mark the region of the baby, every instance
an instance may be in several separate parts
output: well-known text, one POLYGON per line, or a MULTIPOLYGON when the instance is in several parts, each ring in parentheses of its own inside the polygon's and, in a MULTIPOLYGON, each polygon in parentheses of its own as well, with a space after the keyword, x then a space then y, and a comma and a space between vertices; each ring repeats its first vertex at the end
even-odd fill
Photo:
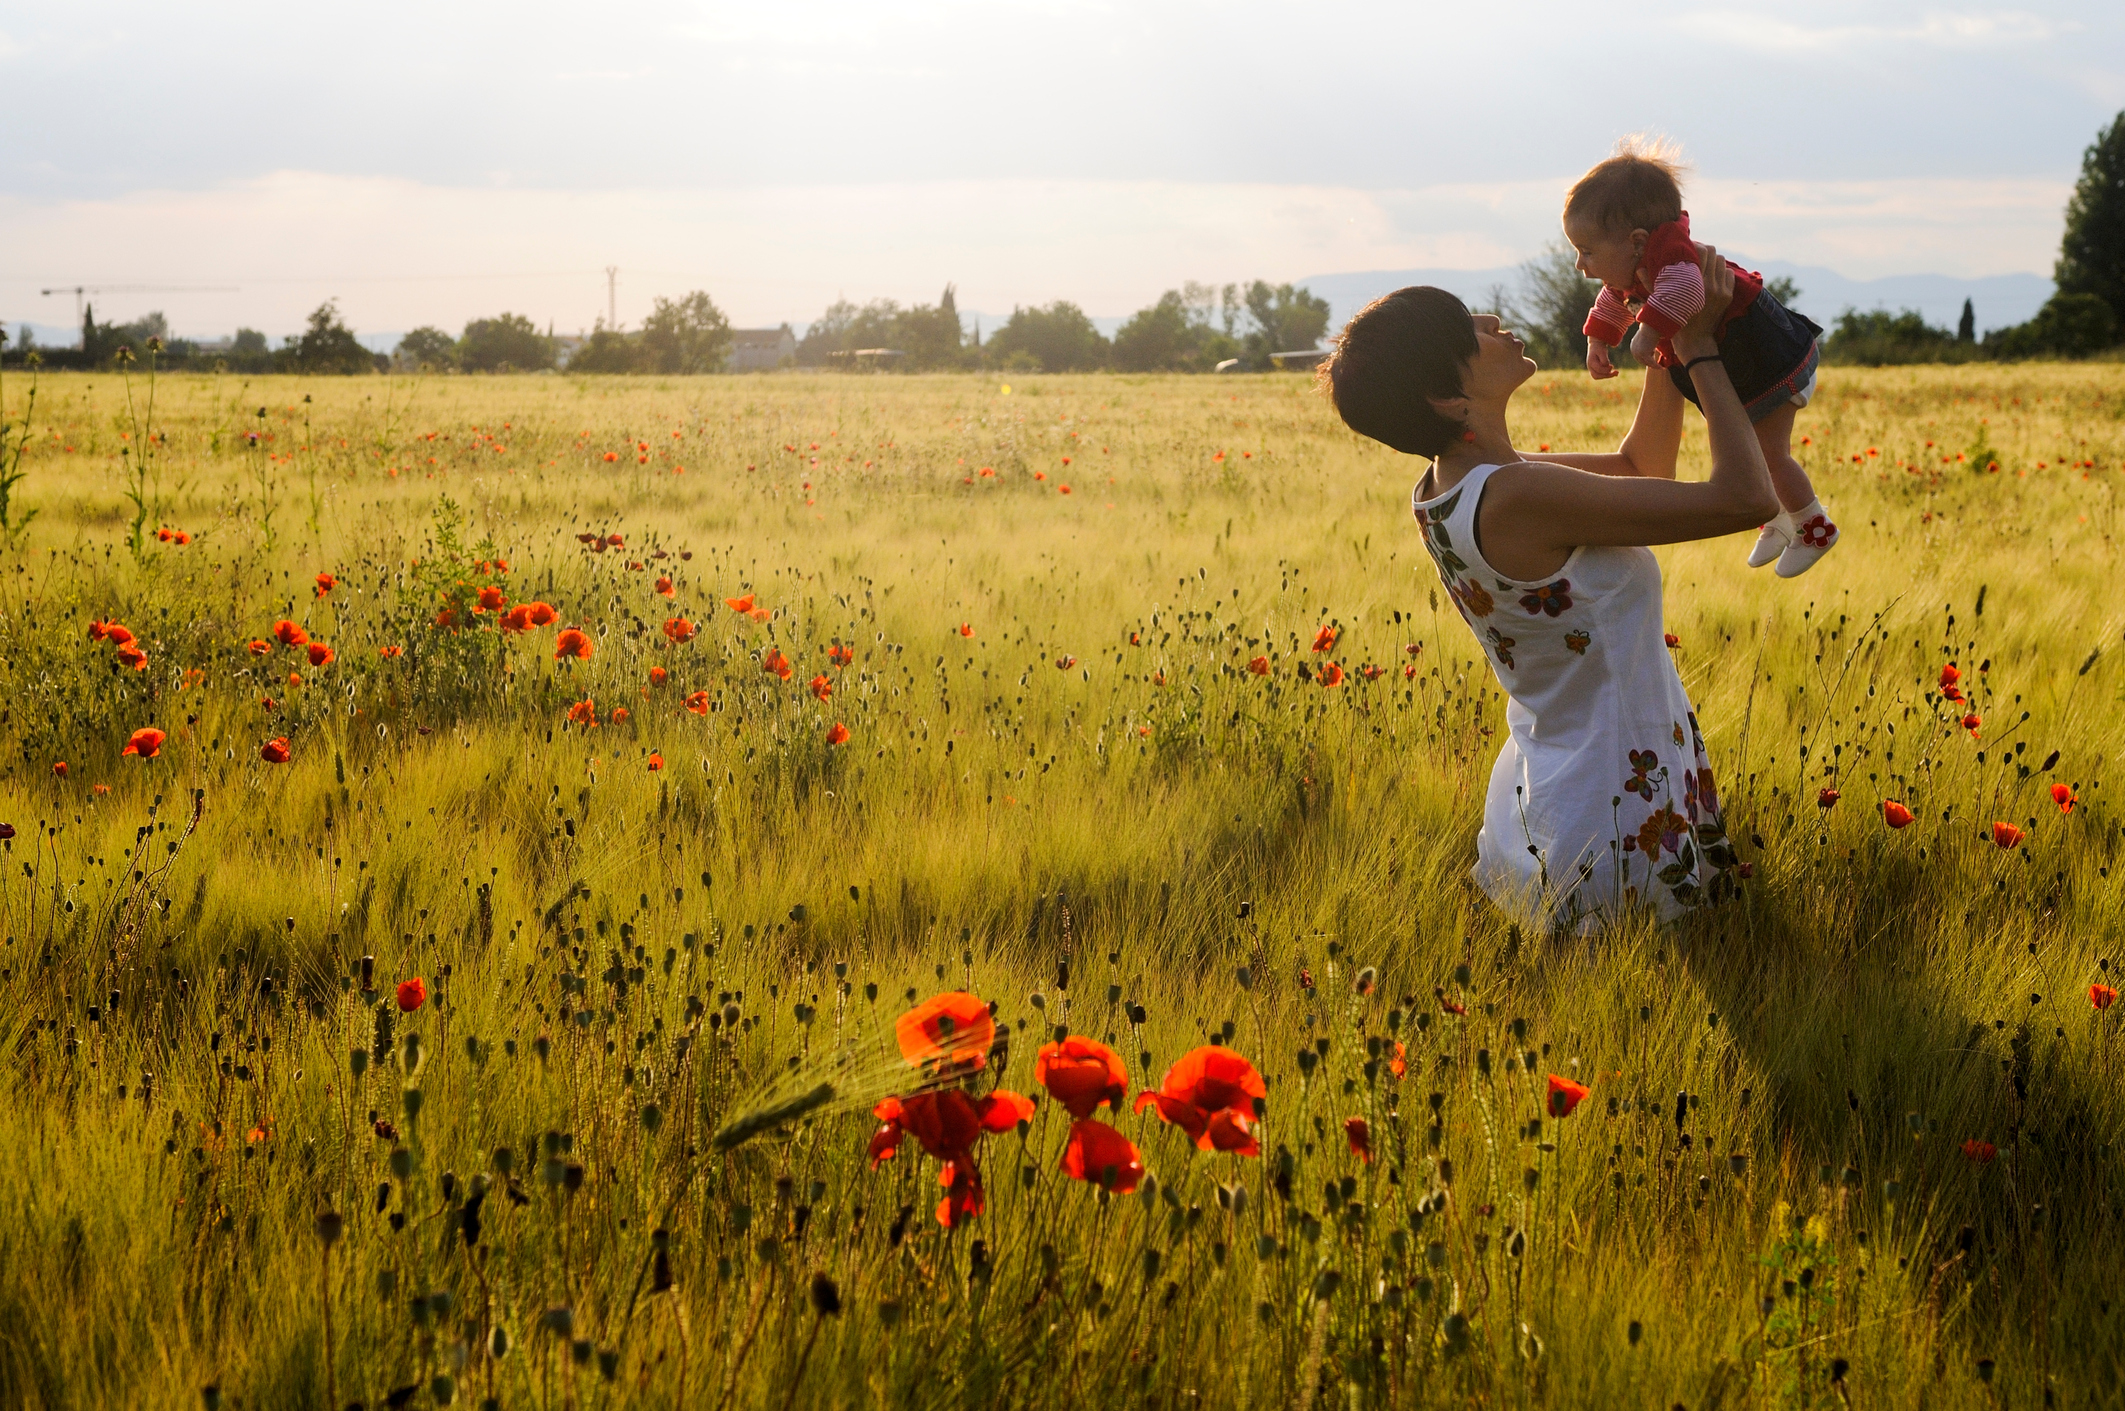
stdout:
MULTIPOLYGON (((1562 226, 1577 255, 1576 269, 1603 285, 1585 325, 1588 373, 1597 380, 1617 375, 1608 353, 1636 325, 1631 348, 1641 362, 1665 368, 1683 396, 1696 403, 1697 393, 1668 340, 1704 305, 1705 288, 1680 191, 1680 167, 1663 146, 1625 138, 1613 156, 1592 168, 1569 190, 1562 226)), ((1780 577, 1802 574, 1835 545, 1840 535, 1790 448, 1796 412, 1807 404, 1815 389, 1820 325, 1784 307, 1766 290, 1760 276, 1729 262, 1735 276, 1733 298, 1716 332, 1720 358, 1756 429, 1782 513, 1763 527, 1746 562, 1757 568, 1776 560, 1780 577)))

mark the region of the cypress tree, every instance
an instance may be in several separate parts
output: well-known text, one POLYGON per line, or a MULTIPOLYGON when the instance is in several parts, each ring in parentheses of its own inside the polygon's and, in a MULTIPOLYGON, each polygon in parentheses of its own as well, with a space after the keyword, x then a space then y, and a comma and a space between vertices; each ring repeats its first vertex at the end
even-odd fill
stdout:
POLYGON ((2066 211, 2065 228, 2054 277, 2059 294, 2092 293, 2108 304, 2121 323, 2125 323, 2125 112, 2121 112, 2084 153, 2082 172, 2066 211))
POLYGON ((1975 342, 1975 325, 1974 308, 1971 300, 1967 296, 1962 309, 1957 331, 1957 341, 1965 343, 1975 342))

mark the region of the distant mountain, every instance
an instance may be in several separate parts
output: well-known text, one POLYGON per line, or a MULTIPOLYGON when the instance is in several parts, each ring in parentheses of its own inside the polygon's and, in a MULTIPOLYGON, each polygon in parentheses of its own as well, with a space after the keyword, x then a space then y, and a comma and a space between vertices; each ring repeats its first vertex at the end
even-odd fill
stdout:
MULTIPOLYGON (((1964 299, 1972 300, 1979 332, 2025 322, 2052 296, 2053 281, 2036 274, 2011 274, 1969 278, 1929 274, 1902 275, 1863 280, 1849 278, 1827 268, 1768 261, 1759 264, 1737 254, 1736 260, 1770 277, 1789 276, 1801 290, 1793 306, 1827 328, 1845 308, 1918 309, 1929 323, 1953 330, 1959 319, 1964 299)), ((1372 271, 1318 275, 1295 281, 1332 303, 1332 327, 1338 328, 1374 297, 1414 284, 1432 284, 1475 304, 1491 303, 1491 290, 1502 286, 1510 296, 1520 283, 1517 266, 1490 269, 1372 271)))

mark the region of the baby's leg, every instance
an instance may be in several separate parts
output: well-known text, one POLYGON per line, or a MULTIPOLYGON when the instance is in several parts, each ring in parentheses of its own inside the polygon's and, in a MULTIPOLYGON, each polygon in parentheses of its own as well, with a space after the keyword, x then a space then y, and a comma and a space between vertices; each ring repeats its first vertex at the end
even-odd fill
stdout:
POLYGON ((1756 424, 1755 429, 1780 506, 1790 514, 1808 507, 1816 498, 1814 488, 1805 470, 1791 453, 1791 435, 1799 408, 1788 405, 1756 424))

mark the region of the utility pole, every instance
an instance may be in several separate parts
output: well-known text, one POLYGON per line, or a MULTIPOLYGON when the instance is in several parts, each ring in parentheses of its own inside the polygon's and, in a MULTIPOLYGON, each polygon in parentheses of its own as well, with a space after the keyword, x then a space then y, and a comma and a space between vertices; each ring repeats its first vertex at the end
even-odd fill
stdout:
POLYGON ((607 266, 605 270, 608 283, 608 327, 617 331, 616 302, 616 285, 617 267, 607 266))

